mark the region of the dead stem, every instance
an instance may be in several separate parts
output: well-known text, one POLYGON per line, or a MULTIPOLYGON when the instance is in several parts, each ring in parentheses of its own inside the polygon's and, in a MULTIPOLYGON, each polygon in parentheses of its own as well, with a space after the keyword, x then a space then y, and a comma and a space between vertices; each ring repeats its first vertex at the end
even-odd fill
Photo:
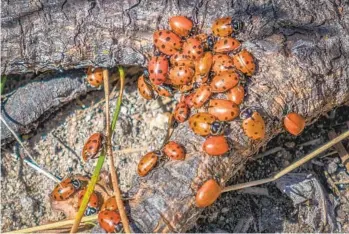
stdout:
MULTIPOLYGON (((106 124, 106 149, 107 155, 109 159, 109 170, 111 175, 113 188, 116 201, 119 211, 120 214, 123 227, 126 233, 131 233, 128 219, 122 199, 122 196, 119 188, 117 175, 115 169, 112 148, 111 140, 112 134, 110 122, 109 103, 109 72, 106 68, 103 71, 104 82, 105 96, 105 102, 106 124)), ((120 79, 121 84, 120 87, 120 92, 122 92, 124 79, 120 79)), ((123 75, 121 74, 120 74, 120 78, 123 75)))

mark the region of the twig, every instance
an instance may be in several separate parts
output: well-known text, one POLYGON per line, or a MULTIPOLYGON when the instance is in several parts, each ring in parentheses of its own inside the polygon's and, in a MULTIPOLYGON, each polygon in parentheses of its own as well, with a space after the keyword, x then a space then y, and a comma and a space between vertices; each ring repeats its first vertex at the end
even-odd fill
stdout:
POLYGON ((114 151, 115 153, 120 154, 134 153, 137 152, 144 151, 148 150, 148 147, 143 147, 141 148, 128 148, 120 150, 114 151))
MULTIPOLYGON (((109 170, 111 175, 113 188, 116 201, 119 211, 121 218, 122 223, 126 233, 131 233, 128 219, 122 199, 122 196, 119 188, 117 175, 115 170, 111 139, 112 135, 112 129, 114 129, 116 125, 116 119, 113 119, 110 127, 109 101, 109 72, 106 68, 103 71, 104 82, 105 96, 106 126, 106 146, 107 154, 109 158, 109 170)), ((123 90, 124 86, 124 70, 119 66, 120 80, 120 97, 122 97, 123 90)), ((117 106, 121 107, 121 98, 119 98, 117 102, 117 106)))
MULTIPOLYGON (((30 228, 23 229, 10 232, 7 232, 7 234, 14 233, 31 233, 40 231, 44 231, 51 230, 56 228, 60 228, 68 225, 72 225, 73 224, 75 220, 73 219, 69 219, 71 220, 63 220, 58 222, 42 225, 30 228)), ((94 216, 87 216, 82 218, 81 222, 88 222, 97 220, 98 216, 96 215, 92 215, 94 216)))
POLYGON ((2 117, 3 116, 0 116, 1 120, 4 124, 10 131, 13 135, 19 144, 23 149, 27 156, 23 158, 23 160, 27 165, 31 167, 38 172, 44 175, 48 178, 52 180, 57 183, 61 182, 62 181, 55 176, 38 165, 38 164, 33 158, 18 136, 17 135, 10 127, 2 117))
POLYGON ((256 157, 252 158, 256 160, 264 157, 275 153, 280 151, 284 149, 284 148, 279 146, 274 148, 259 154, 256 157))
POLYGON ((254 186, 263 184, 274 181, 278 179, 286 174, 302 165, 315 157, 319 154, 323 152, 339 142, 348 137, 349 137, 349 130, 348 130, 317 149, 309 154, 305 156, 279 172, 275 175, 269 178, 258 180, 240 184, 225 187, 222 191, 222 193, 230 191, 233 191, 254 186))

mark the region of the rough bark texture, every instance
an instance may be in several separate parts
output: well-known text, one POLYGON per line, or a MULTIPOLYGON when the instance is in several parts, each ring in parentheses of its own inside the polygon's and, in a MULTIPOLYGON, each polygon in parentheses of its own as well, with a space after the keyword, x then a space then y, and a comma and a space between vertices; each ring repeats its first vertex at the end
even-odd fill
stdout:
POLYGON ((215 18, 230 15, 245 22, 245 29, 238 37, 255 56, 258 64, 257 74, 251 78, 248 87, 247 105, 260 107, 267 124, 267 138, 260 142, 252 142, 243 134, 240 121, 233 121, 226 133, 234 140, 235 149, 228 157, 209 157, 200 152, 203 138, 196 136, 189 130, 187 124, 179 125, 172 138, 184 144, 188 152, 188 158, 183 162, 170 162, 156 169, 151 175, 138 180, 137 186, 132 189, 136 199, 130 202, 132 220, 139 230, 146 232, 183 232, 192 227, 202 210, 195 207, 194 200, 195 194, 201 183, 217 175, 222 186, 236 171, 238 165, 282 130, 281 120, 285 111, 290 110, 300 113, 307 118, 308 123, 321 114, 349 100, 349 7, 347 2, 326 0, 314 1, 298 0, 214 1, 86 1, 71 1, 63 0, 48 3, 30 1, 2 3, 2 73, 20 73, 32 71, 63 68, 80 67, 88 65, 105 66, 113 66, 117 64, 145 64, 144 54, 152 52, 151 34, 157 27, 164 28, 170 15, 181 14, 191 16, 201 24, 203 31, 209 31, 210 24, 215 18))

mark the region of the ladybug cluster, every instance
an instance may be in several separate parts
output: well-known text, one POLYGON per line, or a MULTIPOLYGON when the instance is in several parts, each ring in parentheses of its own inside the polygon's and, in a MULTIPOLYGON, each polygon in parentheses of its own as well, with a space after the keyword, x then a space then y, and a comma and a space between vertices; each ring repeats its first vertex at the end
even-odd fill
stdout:
MULTIPOLYGON (((153 40, 156 50, 155 55, 149 59, 148 66, 144 73, 138 78, 138 91, 143 98, 150 100, 160 96, 172 97, 176 91, 182 95, 174 110, 173 116, 178 123, 182 123, 188 120, 189 126, 194 133, 206 138, 202 146, 203 151, 210 156, 219 156, 228 154, 232 145, 224 135, 225 129, 229 122, 240 117, 243 131, 250 140, 262 140, 265 136, 265 123, 261 114, 253 107, 241 109, 245 95, 245 81, 255 74, 256 69, 255 60, 252 54, 241 46, 241 42, 234 37, 242 27, 241 23, 233 20, 230 16, 215 20, 212 25, 212 34, 199 33, 192 21, 184 16, 175 16, 169 19, 169 26, 171 30, 166 29, 154 31, 153 40)), ((148 153, 142 157, 138 165, 138 174, 144 177, 157 165, 159 158, 165 154, 170 158, 183 160, 185 149, 176 142, 169 142, 162 150, 148 153)), ((215 180, 211 179, 203 184, 196 196, 196 206, 205 207, 213 203, 220 196, 221 188, 215 180)), ((294 135, 298 135, 304 129, 305 121, 303 117, 295 113, 290 113, 284 119, 285 129, 294 135)))
MULTIPOLYGON (((110 197, 105 201, 101 208, 101 197, 97 193, 93 192, 90 197, 89 202, 84 214, 87 216, 95 214, 98 212, 98 220, 100 227, 104 229, 107 233, 120 232, 122 229, 122 225, 120 215, 119 215, 115 197, 110 197)), ((51 198, 56 201, 64 201, 69 199, 73 197, 76 193, 78 198, 77 204, 78 209, 79 208, 85 193, 86 189, 83 182, 78 179, 74 178, 66 178, 55 187, 51 194, 51 198)), ((96 159, 98 154, 101 150, 103 146, 103 142, 104 136, 100 133, 93 133, 88 139, 85 143, 82 152, 82 160, 86 162, 91 159, 96 159)))

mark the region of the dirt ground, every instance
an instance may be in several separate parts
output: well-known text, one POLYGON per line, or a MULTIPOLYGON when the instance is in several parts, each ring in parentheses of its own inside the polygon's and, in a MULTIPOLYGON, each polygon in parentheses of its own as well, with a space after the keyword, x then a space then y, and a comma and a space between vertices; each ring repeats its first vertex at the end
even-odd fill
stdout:
MULTIPOLYGON (((56 176, 63 178, 73 174, 91 175, 95 162, 83 163, 80 157, 82 147, 86 139, 92 132, 103 131, 104 122, 103 111, 103 91, 96 91, 64 107, 29 136, 24 136, 25 144, 39 164, 56 176)), ((206 209, 191 232, 307 232, 315 229, 302 221, 301 210, 304 204, 294 206, 292 200, 280 191, 273 183, 249 189, 223 194, 215 204, 206 209)), ((2 149, 1 178, 1 228, 2 232, 35 226, 64 219, 64 215, 60 212, 52 210, 49 200, 49 194, 55 186, 54 182, 35 171, 16 158, 23 154, 17 144, 12 144, 2 149)), ((148 151, 156 148, 160 144, 166 133, 167 114, 175 104, 170 99, 160 99, 147 102, 139 96, 133 85, 126 88, 123 105, 116 132, 113 139, 114 145, 113 149, 122 191, 126 194, 132 186, 133 177, 136 176, 136 166, 141 156, 148 151)), ((231 184, 249 181, 268 177, 302 156, 328 141, 328 132, 335 129, 337 133, 348 129, 349 113, 349 107, 342 107, 329 113, 311 126, 306 128, 305 132, 299 137, 293 137, 288 134, 282 134, 274 139, 255 157, 259 159, 251 159, 245 168, 241 168, 241 173, 231 179, 231 184), (267 153, 276 148, 277 152, 267 153)), ((315 174, 335 204, 335 217, 337 224, 336 232, 349 232, 349 193, 348 184, 337 184, 340 194, 334 194, 333 188, 329 185, 326 170, 330 175, 333 181, 348 181, 349 174, 344 172, 338 173, 338 155, 333 149, 324 153, 295 172, 310 172, 315 174)), ((113 91, 111 101, 113 109, 118 91, 113 91)), ((348 141, 343 141, 344 145, 349 150, 348 141)), ((107 170, 107 162, 103 168, 107 170)))

